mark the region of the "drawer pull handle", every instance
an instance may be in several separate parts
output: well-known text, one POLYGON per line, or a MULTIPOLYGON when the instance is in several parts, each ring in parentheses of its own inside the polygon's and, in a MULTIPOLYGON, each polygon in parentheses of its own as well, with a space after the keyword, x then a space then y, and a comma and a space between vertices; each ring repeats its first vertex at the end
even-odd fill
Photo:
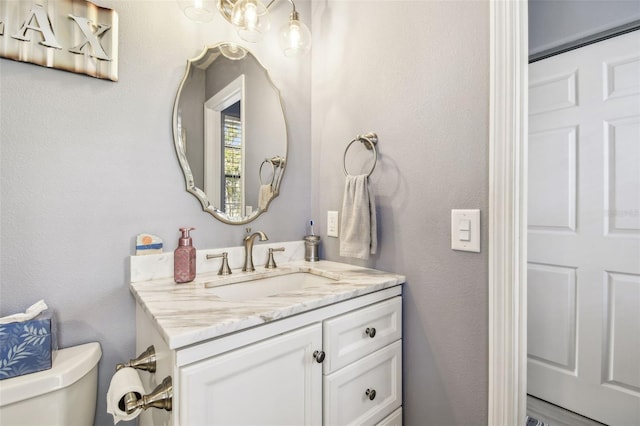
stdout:
POLYGON ((322 363, 325 358, 325 353, 322 351, 315 350, 313 354, 313 358, 319 363, 322 363))
POLYGON ((373 389, 367 389, 365 393, 369 400, 374 400, 376 396, 376 391, 373 389))
POLYGON ((372 327, 373 328, 368 328, 365 330, 365 334, 367 334, 370 338, 374 338, 376 334, 376 329, 372 327))

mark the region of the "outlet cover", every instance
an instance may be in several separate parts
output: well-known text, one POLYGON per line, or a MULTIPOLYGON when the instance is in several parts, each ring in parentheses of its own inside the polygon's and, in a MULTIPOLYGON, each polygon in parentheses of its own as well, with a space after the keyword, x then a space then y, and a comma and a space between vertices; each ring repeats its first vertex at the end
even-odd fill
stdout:
POLYGON ((338 211, 328 211, 327 218, 327 236, 332 237, 337 237, 339 236, 338 225, 338 211))

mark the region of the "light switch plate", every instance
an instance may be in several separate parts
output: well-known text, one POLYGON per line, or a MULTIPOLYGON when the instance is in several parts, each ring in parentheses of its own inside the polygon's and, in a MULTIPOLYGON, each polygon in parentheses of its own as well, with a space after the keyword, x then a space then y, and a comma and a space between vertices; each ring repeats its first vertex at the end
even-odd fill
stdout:
POLYGON ((455 250, 475 252, 480 252, 480 209, 453 209, 451 212, 451 248, 455 250))
POLYGON ((337 237, 339 236, 338 227, 338 211, 328 211, 327 218, 327 236, 332 237, 337 237))

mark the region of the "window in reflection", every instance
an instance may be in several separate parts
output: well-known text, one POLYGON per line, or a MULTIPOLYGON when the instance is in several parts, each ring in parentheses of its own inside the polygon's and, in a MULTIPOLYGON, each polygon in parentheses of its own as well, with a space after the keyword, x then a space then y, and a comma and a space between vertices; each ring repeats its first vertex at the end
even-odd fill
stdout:
POLYGON ((238 217, 244 215, 243 206, 242 179, 243 175, 242 164, 242 126, 240 114, 240 100, 222 111, 222 120, 223 124, 222 128, 223 152, 222 158, 223 162, 222 166, 224 175, 224 203, 225 211, 229 216, 238 217))

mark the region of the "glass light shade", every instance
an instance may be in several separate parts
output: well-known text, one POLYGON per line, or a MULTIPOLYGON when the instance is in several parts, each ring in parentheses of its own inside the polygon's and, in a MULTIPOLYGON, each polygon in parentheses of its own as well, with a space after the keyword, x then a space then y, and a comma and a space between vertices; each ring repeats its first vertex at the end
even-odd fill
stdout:
POLYGON ((234 60, 241 60, 246 56, 247 52, 243 47, 238 45, 234 43, 222 43, 219 47, 220 51, 223 55, 229 59, 234 60))
POLYGON ((179 0, 178 2, 185 15, 190 19, 197 22, 210 22, 217 12, 217 8, 213 0, 179 0))
POLYGON ((260 40, 265 32, 269 30, 270 24, 267 9, 261 0, 238 0, 234 6, 231 13, 231 23, 236 26, 239 35, 243 40, 251 42, 256 42, 260 40))
POLYGON ((309 51, 311 43, 311 33, 307 26, 302 22, 295 18, 291 18, 288 23, 283 26, 279 34, 279 44, 285 56, 290 57, 301 55, 309 51))

